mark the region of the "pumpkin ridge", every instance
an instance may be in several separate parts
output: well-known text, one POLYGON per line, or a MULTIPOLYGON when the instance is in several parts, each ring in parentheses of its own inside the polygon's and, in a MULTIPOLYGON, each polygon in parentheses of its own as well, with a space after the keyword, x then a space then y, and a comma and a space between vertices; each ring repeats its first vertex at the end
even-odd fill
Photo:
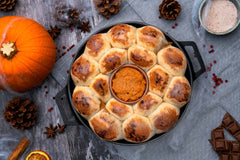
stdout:
MULTIPOLYGON (((56 58, 55 54, 54 56, 50 54, 48 55, 43 55, 42 52, 39 52, 34 50, 30 51, 32 50, 26 50, 26 48, 22 49, 20 49, 17 51, 22 52, 23 55, 25 55, 24 52, 31 52, 37 54, 35 55, 40 55, 46 58, 49 58, 54 59, 52 58, 56 59, 56 58)), ((53 48, 54 52, 56 52, 55 49, 54 50, 53 48)))
MULTIPOLYGON (((30 28, 31 27, 33 26, 33 27, 36 27, 37 30, 40 26, 36 26, 34 25, 36 22, 32 21, 32 20, 30 20, 31 24, 28 25, 27 27, 25 27, 25 29, 22 29, 22 32, 16 37, 16 42, 20 36, 20 38, 23 33, 26 32, 26 30, 28 28, 29 31, 31 29, 32 30, 36 28, 30 28), (28 27, 29 27, 29 28, 28 27), (29 28, 30 28, 30 29, 29 28)), ((51 36, 48 34, 48 32, 44 35, 43 38, 44 36, 51 36)), ((27 38, 26 41, 29 41, 27 38)), ((45 30, 45 28, 43 28, 45 30)), ((42 26, 41 27, 42 27, 42 26)), ((24 39, 25 40, 25 39, 24 39)), ((31 40, 31 39, 30 39, 31 40)))
MULTIPOLYGON (((24 56, 20 58, 25 58, 31 61, 36 63, 44 68, 48 71, 49 69, 46 65, 45 67, 45 63, 39 63, 39 62, 32 59, 30 59, 30 57, 29 57, 24 56)), ((52 67, 51 66, 51 68, 52 68, 52 67)))
MULTIPOLYGON (((31 67, 27 66, 28 65, 22 62, 22 66, 25 66, 26 69, 28 69, 28 71, 32 73, 34 75, 34 74, 36 75, 38 74, 36 73, 31 70, 31 67)), ((36 78, 37 80, 37 76, 35 77, 35 76, 31 76, 34 77, 34 80, 36 78)), ((20 61, 21 63, 21 60, 17 60, 20 61)), ((13 66, 12 65, 12 67, 13 67, 13 66)))
POLYGON ((6 38, 7 36, 8 31, 9 29, 13 24, 14 23, 19 20, 26 19, 28 18, 20 17, 16 17, 18 18, 14 19, 11 21, 9 23, 6 27, 4 31, 3 30, 3 34, 0 42, 0 46, 1 48, 2 44, 6 38))
MULTIPOLYGON (((34 37, 30 39, 26 39, 26 41, 31 41, 32 40, 41 38, 48 37, 48 35, 42 35, 44 36, 34 37)), ((22 45, 24 43, 18 43, 18 45, 22 45)), ((17 41, 17 40, 16 39, 16 41, 17 41)))
MULTIPOLYGON (((24 31, 25 33, 25 31, 28 27, 33 25, 34 24, 33 21, 29 21, 32 23, 28 24, 29 25, 24 27, 26 28, 22 29, 22 31, 16 36, 15 41, 16 43, 18 39, 18 38, 22 36, 21 35, 24 31)), ((27 18, 26 17, 26 19, 27 19, 27 18)))
MULTIPOLYGON (((56 51, 55 47, 51 47, 41 46, 22 46, 25 47, 30 47, 34 48, 32 47, 36 48, 34 47, 39 48, 44 48, 55 49, 56 51)), ((20 48, 22 48, 21 46, 20 48)))

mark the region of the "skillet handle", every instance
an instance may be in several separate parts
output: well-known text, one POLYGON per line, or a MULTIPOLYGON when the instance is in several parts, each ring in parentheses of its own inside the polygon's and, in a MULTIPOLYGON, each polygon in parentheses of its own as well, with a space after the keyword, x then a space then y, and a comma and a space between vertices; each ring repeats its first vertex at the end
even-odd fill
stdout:
POLYGON ((68 97, 67 86, 64 88, 59 92, 57 94, 55 97, 56 98, 56 102, 58 106, 60 113, 65 124, 69 126, 76 126, 80 124, 80 123, 75 116, 73 112, 74 112, 71 107, 70 104, 68 97))
POLYGON ((183 47, 184 51, 186 46, 191 46, 194 50, 194 52, 198 61, 200 66, 200 70, 196 72, 195 72, 193 68, 192 63, 190 65, 192 66, 190 66, 192 70, 193 80, 193 81, 197 79, 198 77, 206 71, 205 66, 205 65, 202 58, 197 46, 195 42, 191 41, 180 41, 179 44, 183 47))

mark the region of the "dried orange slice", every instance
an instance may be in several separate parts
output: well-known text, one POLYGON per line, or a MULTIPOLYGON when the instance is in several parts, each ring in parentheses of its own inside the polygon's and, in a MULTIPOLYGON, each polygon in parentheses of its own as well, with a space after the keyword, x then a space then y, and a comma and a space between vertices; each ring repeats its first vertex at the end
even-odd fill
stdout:
POLYGON ((42 151, 31 151, 33 152, 29 153, 25 160, 50 160, 50 158, 47 153, 46 153, 42 151))

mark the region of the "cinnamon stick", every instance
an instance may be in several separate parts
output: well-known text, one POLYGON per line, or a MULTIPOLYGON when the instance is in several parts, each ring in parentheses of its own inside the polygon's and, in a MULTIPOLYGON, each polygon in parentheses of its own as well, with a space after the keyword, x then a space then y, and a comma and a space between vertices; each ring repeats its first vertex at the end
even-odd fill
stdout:
POLYGON ((8 158, 8 160, 18 160, 21 156, 29 144, 30 142, 27 138, 23 137, 12 153, 8 158))

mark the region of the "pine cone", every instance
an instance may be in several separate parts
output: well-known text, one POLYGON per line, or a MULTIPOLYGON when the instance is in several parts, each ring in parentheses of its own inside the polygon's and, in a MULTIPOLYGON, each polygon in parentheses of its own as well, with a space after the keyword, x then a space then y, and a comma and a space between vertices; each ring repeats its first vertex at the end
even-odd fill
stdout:
POLYGON ((176 20, 176 19, 179 15, 181 11, 181 6, 178 1, 174 0, 163 0, 161 4, 159 6, 160 17, 162 17, 167 20, 176 20))
POLYGON ((14 127, 20 130, 27 129, 31 127, 35 124, 36 116, 36 106, 29 100, 23 100, 23 99, 19 97, 17 99, 16 97, 9 101, 5 108, 4 115, 4 119, 14 127))
POLYGON ((16 0, 0 0, 0 10, 5 11, 9 11, 13 9, 16 3, 16 0))
POLYGON ((122 0, 94 0, 94 2, 96 5, 96 6, 102 15, 108 19, 111 15, 117 14, 120 10, 121 9, 120 6, 122 2, 122 0))

